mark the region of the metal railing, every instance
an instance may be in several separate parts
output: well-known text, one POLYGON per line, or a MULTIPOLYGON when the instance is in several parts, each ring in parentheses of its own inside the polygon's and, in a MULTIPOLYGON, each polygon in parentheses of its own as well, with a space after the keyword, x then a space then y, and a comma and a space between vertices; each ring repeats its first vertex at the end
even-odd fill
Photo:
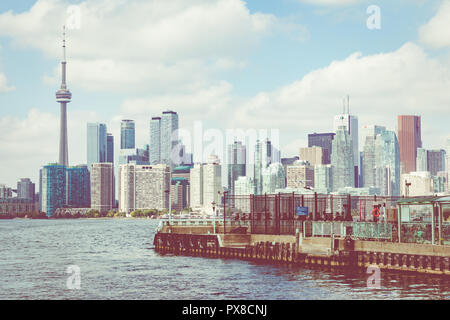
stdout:
POLYGON ((341 237, 350 236, 364 240, 387 240, 392 241, 392 225, 390 224, 365 222, 338 222, 316 221, 304 221, 304 235, 307 237, 331 237, 332 235, 341 237))

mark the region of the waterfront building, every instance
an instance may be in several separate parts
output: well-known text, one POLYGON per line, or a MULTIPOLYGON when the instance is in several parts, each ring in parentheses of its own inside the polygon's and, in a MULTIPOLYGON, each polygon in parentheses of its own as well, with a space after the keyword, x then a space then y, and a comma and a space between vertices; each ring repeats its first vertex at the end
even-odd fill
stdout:
POLYGON ((39 212, 39 201, 35 201, 34 199, 22 198, 8 198, 4 199, 0 198, 0 216, 5 216, 16 217, 21 214, 23 215, 37 213, 39 212))
POLYGON ((407 174, 401 174, 401 195, 407 197, 412 197, 434 195, 434 182, 430 172, 427 171, 423 172, 411 172, 407 174))
MULTIPOLYGON (((17 197, 21 199, 27 199, 34 200, 35 198, 35 184, 28 178, 23 178, 18 181, 17 186, 17 197)), ((1 195, 1 190, 0 193, 0 198, 2 198, 1 195)))
POLYGON ((79 165, 79 166, 66 167, 66 206, 73 208, 89 208, 91 205, 90 197, 91 199, 90 184, 90 173, 86 165, 79 165))
POLYGON ((353 148, 354 145, 351 138, 349 134, 346 126, 341 126, 336 130, 336 135, 332 143, 331 165, 333 166, 332 173, 332 181, 333 191, 336 191, 342 188, 354 186, 354 177, 355 173, 353 155, 354 155, 353 148))
POLYGON ((135 210, 154 209, 162 210, 169 208, 169 197, 170 169, 166 164, 150 165, 125 164, 119 166, 119 210, 128 214, 135 210))
POLYGON ((5 199, 12 198, 12 188, 10 188, 5 185, 0 185, 0 199, 5 199))
POLYGON ((121 125, 121 149, 134 149, 135 147, 135 122, 132 120, 122 120, 121 125))
POLYGON ((398 136, 400 155, 400 159, 403 169, 403 173, 407 173, 415 171, 416 169, 417 149, 422 147, 421 132, 421 117, 413 115, 399 115, 398 118, 398 136))
POLYGON ((315 146, 313 147, 309 147, 305 148, 305 147, 300 148, 300 158, 301 160, 309 162, 311 166, 320 165, 324 163, 324 156, 323 149, 320 147, 315 146))
POLYGON ((287 167, 286 175, 287 183, 286 187, 294 189, 305 188, 309 188, 314 187, 314 168, 307 162, 301 160, 297 160, 294 164, 287 167))
POLYGON ((308 134, 308 147, 315 147, 313 146, 321 147, 323 151, 323 164, 330 164, 331 162, 332 142, 334 138, 335 134, 336 133, 315 133, 311 134, 308 134))
POLYGON ((227 155, 227 186, 230 195, 235 194, 235 181, 240 177, 246 175, 246 149, 245 145, 243 145, 241 141, 235 141, 234 143, 228 146, 227 155))
POLYGON ((286 185, 285 183, 286 179, 286 175, 283 167, 281 163, 277 162, 271 164, 267 167, 262 170, 262 194, 273 194, 276 189, 284 188, 286 185))
POLYGON ((161 117, 152 117, 150 121, 150 143, 149 160, 150 164, 159 164, 161 161, 161 117))
POLYGON ((87 162, 88 168, 90 171, 92 163, 102 163, 106 162, 107 158, 107 129, 106 124, 96 123, 87 123, 87 162))
POLYGON ((179 127, 179 123, 178 114, 173 111, 164 111, 161 118, 160 123, 160 162, 168 165, 173 168, 175 165, 172 160, 171 157, 172 152, 179 142, 178 131, 179 127))
POLYGON ((91 170, 91 208, 100 212, 103 213, 107 212, 112 209, 115 205, 115 189, 114 166, 112 163, 93 163, 91 170))
MULTIPOLYGON (((353 163, 353 174, 350 175, 353 180, 352 186, 357 187, 359 186, 359 143, 358 118, 349 112, 348 99, 347 102, 347 111, 345 111, 345 107, 343 113, 334 117, 334 130, 337 136, 339 129, 344 127, 347 132, 348 136, 347 140, 351 143, 351 150, 352 154, 351 159, 353 163)), ((335 170, 337 175, 341 170, 335 170)), ((332 148, 332 153, 334 152, 334 148, 332 148)), ((341 186, 335 186, 339 188, 341 186)))
POLYGON ((40 169, 40 194, 39 203, 40 211, 46 213, 47 217, 52 217, 56 209, 66 207, 66 168, 64 165, 56 164, 50 164, 45 166, 40 169))
POLYGON ((314 166, 314 190, 319 193, 325 194, 329 193, 333 190, 332 181, 332 166, 323 164, 324 165, 318 165, 314 166))

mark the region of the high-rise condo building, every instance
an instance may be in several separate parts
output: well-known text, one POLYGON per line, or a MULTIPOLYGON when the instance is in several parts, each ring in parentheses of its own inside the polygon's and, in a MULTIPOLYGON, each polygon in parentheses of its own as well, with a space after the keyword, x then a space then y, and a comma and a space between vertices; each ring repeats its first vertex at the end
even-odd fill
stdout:
POLYGON ((422 147, 421 132, 421 117, 413 115, 398 115, 398 137, 400 153, 400 159, 404 174, 405 173, 414 172, 416 169, 417 149, 422 147))
POLYGON ((65 30, 64 26, 63 39, 63 59, 61 63, 62 69, 62 80, 60 88, 56 93, 56 100, 60 105, 60 133, 59 156, 59 164, 63 166, 68 166, 69 162, 68 157, 68 146, 67 123, 67 104, 70 103, 72 95, 70 91, 67 89, 66 80, 66 51, 65 30))
POLYGON ((20 179, 17 184, 17 197, 21 199, 27 199, 34 200, 35 198, 35 184, 28 178, 23 178, 25 179, 20 179))
POLYGON ((286 175, 287 183, 286 187, 289 188, 297 189, 310 187, 314 187, 314 167, 310 166, 309 162, 298 160, 294 164, 287 167, 286 175))
POLYGON ((332 181, 332 166, 328 164, 328 165, 322 164, 324 165, 318 165, 314 166, 314 190, 319 193, 326 194, 327 194, 333 190, 332 181))
POLYGON ((86 165, 79 165, 79 166, 66 167, 66 206, 74 208, 89 208, 91 205, 90 197, 91 199, 90 184, 90 173, 86 165))
POLYGON ((122 120, 121 125, 121 149, 134 149, 135 147, 135 122, 132 120, 122 120))
POLYGON ((103 213, 107 212, 113 208, 115 204, 115 190, 114 169, 114 165, 111 163, 93 163, 91 171, 91 208, 100 212, 103 213))
POLYGON ((333 141, 335 134, 336 133, 315 133, 311 134, 308 134, 308 147, 315 147, 313 146, 321 147, 323 151, 323 164, 330 164, 331 162, 332 141, 333 141))
POLYGON ((1 186, 0 184, 0 199, 7 199, 12 198, 12 188, 7 187, 7 186, 2 184, 1 186))
POLYGON ((150 135, 149 160, 150 164, 159 164, 161 161, 161 117, 152 117, 150 121, 150 135))
POLYGON ((222 197, 219 193, 223 191, 222 184, 222 177, 220 161, 216 155, 210 155, 208 159, 208 163, 203 166, 203 207, 210 208, 214 205, 211 203, 215 202, 217 207, 218 203, 220 206, 222 197))
POLYGON ((422 148, 417 148, 416 165, 416 172, 421 172, 428 171, 428 152, 426 149, 422 148))
POLYGON ((332 179, 333 191, 339 191, 339 189, 354 186, 354 177, 355 173, 353 155, 354 155, 353 148, 353 143, 350 135, 346 126, 339 126, 336 132, 336 135, 333 141, 332 146, 331 163, 333 167, 332 170, 332 179))
POLYGON ((162 210, 169 208, 169 194, 168 192, 170 184, 170 168, 166 165, 162 164, 154 165, 146 165, 126 164, 119 167, 119 208, 121 212, 130 213, 135 210, 154 209, 162 210))
POLYGON ((40 211, 46 213, 47 217, 52 217, 57 209, 66 207, 66 167, 62 165, 58 164, 49 164, 40 169, 40 196, 39 201, 40 207, 40 211))
POLYGON ((270 165, 270 164, 280 162, 281 160, 280 153, 281 152, 274 147, 269 139, 266 139, 261 141, 259 140, 256 141, 254 158, 254 163, 253 168, 254 174, 255 194, 259 195, 263 194, 263 190, 262 171, 270 165))

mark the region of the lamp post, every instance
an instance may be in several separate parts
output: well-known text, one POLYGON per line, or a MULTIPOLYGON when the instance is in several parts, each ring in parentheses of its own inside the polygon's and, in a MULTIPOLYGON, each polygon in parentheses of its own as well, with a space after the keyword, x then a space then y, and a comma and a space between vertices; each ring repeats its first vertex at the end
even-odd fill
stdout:
MULTIPOLYGON (((226 195, 228 192, 229 191, 225 191, 223 192, 224 202, 224 215, 223 219, 224 223, 224 235, 226 232, 226 195)), ((219 196, 221 193, 219 190, 218 192, 219 196)))
POLYGON ((215 206, 216 204, 214 200, 211 204, 212 204, 213 214, 213 231, 215 235, 216 233, 216 221, 215 206))

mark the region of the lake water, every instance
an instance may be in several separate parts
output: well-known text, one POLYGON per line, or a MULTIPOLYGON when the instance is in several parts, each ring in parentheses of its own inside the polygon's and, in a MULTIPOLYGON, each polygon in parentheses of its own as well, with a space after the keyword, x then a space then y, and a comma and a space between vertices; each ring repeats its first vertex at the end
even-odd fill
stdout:
POLYGON ((299 299, 450 299, 450 281, 442 277, 411 275, 381 272, 381 288, 367 288, 367 275, 363 272, 348 272, 342 273, 288 266, 265 265, 245 261, 162 255, 157 254, 153 249, 153 237, 158 221, 143 219, 89 219, 67 220, 0 220, 0 299, 157 299, 170 300, 187 299, 191 300, 218 299, 280 299, 284 300, 299 299), (66 273, 68 266, 77 265, 80 271, 80 289, 68 289, 67 280, 71 275, 66 273))

